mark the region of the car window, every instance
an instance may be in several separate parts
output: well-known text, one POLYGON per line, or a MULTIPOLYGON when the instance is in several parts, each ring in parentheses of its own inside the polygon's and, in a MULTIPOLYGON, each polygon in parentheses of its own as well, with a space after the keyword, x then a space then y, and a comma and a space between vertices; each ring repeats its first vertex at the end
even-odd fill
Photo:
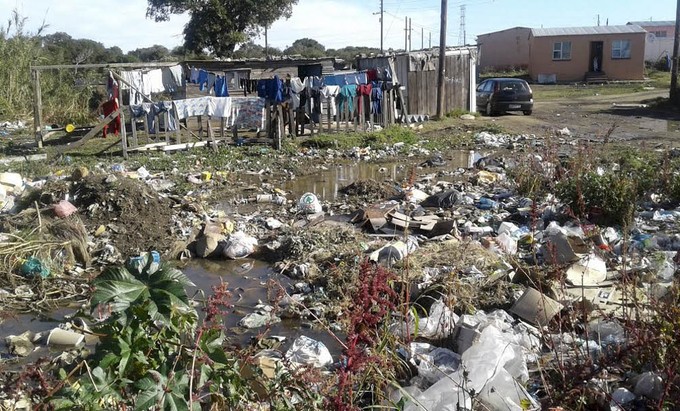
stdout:
POLYGON ((521 81, 502 81, 500 86, 501 91, 509 92, 522 93, 528 93, 528 88, 525 82, 521 81))
POLYGON ((488 83, 488 81, 484 81, 478 85, 477 90, 478 91, 484 91, 484 89, 488 83))
POLYGON ((484 90, 486 92, 492 92, 494 87, 494 82, 492 81, 487 81, 484 90))

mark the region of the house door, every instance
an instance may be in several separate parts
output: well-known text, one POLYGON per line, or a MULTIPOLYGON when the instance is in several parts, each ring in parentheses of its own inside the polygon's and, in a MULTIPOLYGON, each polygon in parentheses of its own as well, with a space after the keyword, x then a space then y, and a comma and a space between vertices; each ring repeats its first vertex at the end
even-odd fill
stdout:
POLYGON ((602 68, 603 56, 603 51, 604 47, 602 41, 597 41, 589 43, 591 45, 590 49, 589 72, 600 72, 604 69, 602 68))

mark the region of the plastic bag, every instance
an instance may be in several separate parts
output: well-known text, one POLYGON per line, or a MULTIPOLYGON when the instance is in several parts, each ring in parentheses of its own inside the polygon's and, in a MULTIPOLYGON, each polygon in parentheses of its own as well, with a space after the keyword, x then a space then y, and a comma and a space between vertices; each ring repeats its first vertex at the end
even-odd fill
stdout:
POLYGON ((316 195, 312 193, 305 193, 300 199, 298 205, 299 211, 308 214, 314 214, 322 212, 322 207, 316 195))
POLYGON ((296 339, 291 347, 286 353, 286 358, 295 363, 312 366, 318 368, 324 367, 332 363, 332 357, 329 351, 323 343, 305 336, 301 336, 296 339))
POLYGON ((223 253, 224 256, 230 259, 239 259, 247 257, 254 252, 257 245, 258 244, 257 239, 241 231, 237 231, 230 235, 224 248, 223 253))
POLYGON ((63 218, 67 217, 75 213, 77 209, 74 205, 69 202, 65 200, 61 200, 54 208, 55 215, 58 217, 63 218))
POLYGON ((461 193, 455 190, 451 190, 432 195, 425 199, 421 204, 422 207, 430 207, 451 208, 460 203, 461 199, 461 193))
POLYGON ((144 272, 148 275, 152 275, 160 268, 161 262, 160 254, 156 251, 150 251, 152 252, 144 253, 140 254, 140 256, 128 258, 128 259, 125 265, 128 271, 140 275, 144 272))

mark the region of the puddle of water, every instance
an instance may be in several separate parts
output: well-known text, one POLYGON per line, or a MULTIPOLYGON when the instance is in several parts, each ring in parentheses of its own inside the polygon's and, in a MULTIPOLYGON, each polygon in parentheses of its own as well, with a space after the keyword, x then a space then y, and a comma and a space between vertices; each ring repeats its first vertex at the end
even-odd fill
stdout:
MULTIPOLYGON (((327 170, 322 170, 317 173, 297 178, 286 183, 283 188, 291 193, 294 198, 301 196, 307 192, 315 193, 320 200, 332 201, 338 198, 340 189, 357 181, 362 180, 391 181, 399 184, 409 178, 412 168, 421 162, 414 160, 411 164, 399 163, 376 164, 360 162, 358 163, 340 164, 327 170)), ((442 167, 435 167, 431 170, 451 170, 470 167, 473 162, 480 158, 480 154, 467 150, 461 150, 453 153, 451 157, 445 159, 446 165, 442 167)))
MULTIPOLYGON (((218 261, 195 259, 181 270, 196 284, 195 288, 187 291, 190 296, 201 290, 206 297, 212 293, 212 287, 224 282, 228 283, 228 288, 232 293, 231 302, 235 307, 225 318, 225 324, 228 329, 238 327, 238 322, 246 315, 253 312, 255 307, 259 302, 268 303, 268 281, 273 280, 278 281, 289 293, 295 281, 274 272, 268 264, 256 260, 218 261)), ((304 328, 300 320, 284 320, 280 323, 272 325, 269 335, 288 337, 282 348, 287 349, 294 339, 302 335, 322 341, 335 357, 341 350, 341 346, 328 332, 314 328, 304 328)), ((238 335, 228 332, 228 336, 235 342, 246 344, 264 328, 247 331, 238 335)), ((237 329, 239 332, 244 329, 237 329)))

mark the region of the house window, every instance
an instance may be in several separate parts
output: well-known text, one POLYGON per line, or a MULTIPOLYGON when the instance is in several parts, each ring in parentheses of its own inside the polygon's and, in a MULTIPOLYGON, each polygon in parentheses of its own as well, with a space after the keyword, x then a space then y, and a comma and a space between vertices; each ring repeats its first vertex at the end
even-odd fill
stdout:
POLYGON ((614 40, 612 43, 612 59, 631 59, 631 44, 630 40, 614 40))
POLYGON ((564 42, 558 42, 554 43, 553 52, 553 60, 571 60, 571 41, 566 41, 564 42))
POLYGON ((655 37, 662 38, 668 37, 667 36, 667 31, 656 31, 652 33, 654 33, 655 37))

